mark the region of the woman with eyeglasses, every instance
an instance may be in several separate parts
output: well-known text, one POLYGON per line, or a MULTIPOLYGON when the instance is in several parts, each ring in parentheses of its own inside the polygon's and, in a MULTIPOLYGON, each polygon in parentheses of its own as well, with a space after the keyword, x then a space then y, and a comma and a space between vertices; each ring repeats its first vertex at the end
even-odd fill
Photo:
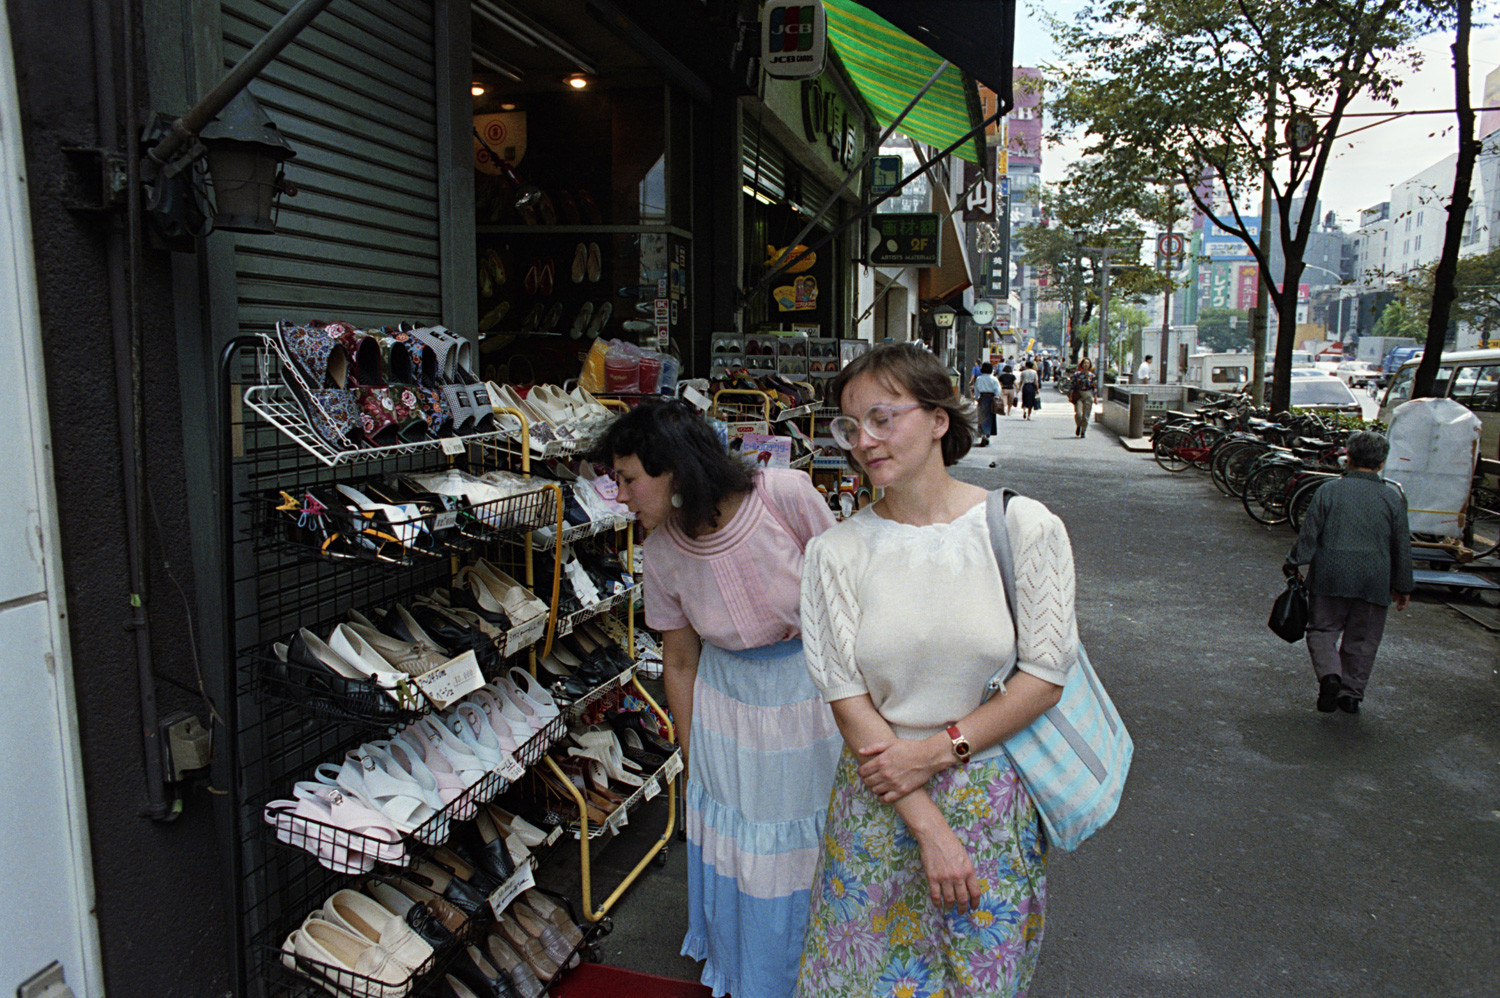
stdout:
POLYGON ((594 450, 594 459, 613 466, 619 497, 649 533, 643 545, 645 622, 663 634, 664 681, 678 742, 688 763, 684 810, 688 847, 688 927, 681 953, 705 963, 701 978, 717 997, 787 998, 795 984, 814 868, 840 744, 838 730, 810 677, 802 655, 799 592, 804 548, 834 522, 828 507, 803 471, 753 468, 728 451, 703 416, 685 402, 645 403, 611 423, 594 450))
POLYGON ((953 478, 948 469, 968 451, 975 432, 969 406, 953 394, 947 374, 931 353, 910 344, 880 345, 843 369, 830 388, 843 413, 830 422, 833 436, 884 496, 808 544, 802 585, 802 620, 808 668, 832 711, 846 745, 835 779, 796 994, 805 998, 863 998, 874 994, 1015 995, 1027 991, 1042 939, 1046 850, 1035 808, 1001 746, 1056 702, 1077 657, 1072 554, 1062 522, 1037 501, 1016 496, 1005 511, 1016 567, 1018 628, 1012 626, 988 528, 985 490, 953 478), (1020 671, 985 702, 985 684, 1008 657, 1014 640, 1020 671))

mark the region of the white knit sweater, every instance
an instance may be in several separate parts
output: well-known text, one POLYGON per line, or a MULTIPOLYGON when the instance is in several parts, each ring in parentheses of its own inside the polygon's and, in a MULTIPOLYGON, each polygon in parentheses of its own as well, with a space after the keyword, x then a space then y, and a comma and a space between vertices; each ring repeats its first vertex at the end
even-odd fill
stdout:
POLYGON ((951 523, 917 527, 884 519, 869 507, 811 541, 806 550, 802 586, 802 624, 806 663, 826 702, 869 693, 877 709, 901 737, 924 738, 978 707, 985 683, 1017 647, 1020 670, 1062 686, 1076 661, 1077 635, 1073 559, 1066 531, 1060 519, 1035 500, 1016 496, 1007 507, 1007 524, 1015 561, 1019 631, 1018 646, 993 555, 983 501, 951 523))

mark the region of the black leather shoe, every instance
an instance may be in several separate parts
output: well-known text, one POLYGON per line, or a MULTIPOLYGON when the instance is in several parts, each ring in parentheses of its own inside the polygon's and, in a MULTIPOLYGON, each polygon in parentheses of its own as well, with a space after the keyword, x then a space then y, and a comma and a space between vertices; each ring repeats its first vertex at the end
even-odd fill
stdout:
POLYGON ((460 981, 469 987, 477 998, 519 998, 508 974, 498 969, 475 947, 470 945, 454 964, 451 973, 460 981))
POLYGON ((1351 714, 1356 714, 1360 712, 1360 708, 1361 700, 1351 695, 1340 695, 1337 700, 1337 706, 1340 711, 1351 714))
POLYGON ((1341 680, 1339 676, 1330 674, 1319 678, 1319 691, 1316 703, 1316 709, 1320 712, 1333 712, 1336 708, 1336 702, 1339 698, 1341 689, 1341 680))

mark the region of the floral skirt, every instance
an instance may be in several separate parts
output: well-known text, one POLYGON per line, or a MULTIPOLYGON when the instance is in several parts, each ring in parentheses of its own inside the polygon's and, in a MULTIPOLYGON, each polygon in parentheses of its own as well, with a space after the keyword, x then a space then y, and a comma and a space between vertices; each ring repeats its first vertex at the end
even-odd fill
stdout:
POLYGON ((931 902, 917 844, 893 806, 880 802, 859 782, 856 759, 846 750, 839 763, 814 888, 796 995, 800 998, 896 996, 903 998, 954 998, 1025 995, 1038 960, 1044 925, 1046 845, 1040 833, 1037 811, 1005 756, 946 769, 931 780, 927 790, 973 861, 984 892, 978 908, 963 915, 937 909, 931 902))

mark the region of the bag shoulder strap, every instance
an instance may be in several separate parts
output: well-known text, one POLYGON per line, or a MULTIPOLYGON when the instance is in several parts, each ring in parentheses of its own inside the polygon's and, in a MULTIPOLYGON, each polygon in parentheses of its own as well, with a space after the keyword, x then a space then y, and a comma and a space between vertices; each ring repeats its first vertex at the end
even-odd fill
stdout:
POLYGON ((1009 500, 1018 494, 1011 490, 1002 488, 988 493, 986 514, 992 549, 999 570, 1004 594, 1010 614, 1015 634, 1009 659, 986 684, 985 698, 1004 690, 1004 681, 1017 668, 1019 640, 1014 561, 1006 521, 1006 510, 1009 500))

